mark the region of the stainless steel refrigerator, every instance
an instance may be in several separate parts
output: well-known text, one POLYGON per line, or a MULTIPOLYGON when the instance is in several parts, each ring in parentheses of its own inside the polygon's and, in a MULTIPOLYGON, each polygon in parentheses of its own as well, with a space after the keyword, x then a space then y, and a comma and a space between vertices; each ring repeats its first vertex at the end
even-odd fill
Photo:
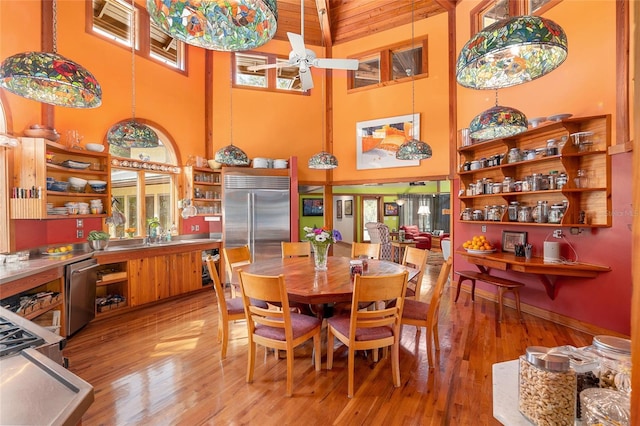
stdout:
POLYGON ((290 178, 286 176, 253 176, 234 171, 225 173, 224 178, 223 207, 224 243, 225 247, 236 247, 248 244, 254 261, 277 257, 281 257, 281 241, 290 241, 290 178))

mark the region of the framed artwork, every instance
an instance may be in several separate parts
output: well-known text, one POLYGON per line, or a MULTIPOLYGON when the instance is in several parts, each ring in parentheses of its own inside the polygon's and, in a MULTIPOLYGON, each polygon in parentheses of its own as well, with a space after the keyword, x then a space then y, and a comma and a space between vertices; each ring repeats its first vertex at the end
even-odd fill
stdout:
POLYGON ((317 198, 302 198, 303 207, 302 212, 303 216, 323 216, 323 199, 317 198))
POLYGON ((384 205, 384 216, 398 216, 398 205, 394 202, 385 202, 384 205))
POLYGON ((344 214, 347 216, 352 216, 353 214, 352 207, 353 209, 353 201, 351 200, 345 200, 344 205, 344 214))
POLYGON ((510 252, 515 253, 515 244, 526 244, 527 240, 527 232, 522 232, 510 231, 502 230, 502 252, 510 252))
POLYGON ((357 170, 416 166, 420 165, 420 160, 400 160, 396 159, 397 150, 403 143, 413 138, 420 139, 420 114, 406 115, 386 118, 360 122, 356 123, 357 147, 357 170))
POLYGON ((337 200, 336 203, 336 217, 339 219, 341 219, 343 214, 342 209, 342 200, 337 200))

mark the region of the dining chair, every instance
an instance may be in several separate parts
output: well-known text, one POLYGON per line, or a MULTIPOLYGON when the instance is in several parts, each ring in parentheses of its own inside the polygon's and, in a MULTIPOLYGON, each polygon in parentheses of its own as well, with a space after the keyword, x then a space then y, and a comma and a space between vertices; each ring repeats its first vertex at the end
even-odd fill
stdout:
POLYGON ((286 351, 287 369, 286 396, 292 396, 292 382, 294 355, 294 348, 313 337, 315 370, 320 372, 321 358, 321 337, 322 321, 316 317, 299 314, 291 312, 289 304, 284 275, 272 276, 258 275, 246 273, 238 269, 243 304, 247 321, 249 344, 248 361, 246 382, 250 384, 253 380, 256 352, 256 343, 273 349, 286 351), (283 307, 279 310, 267 309, 256 304, 256 300, 279 304, 283 307))
POLYGON ((348 347, 348 397, 353 397, 354 387, 355 352, 365 350, 391 347, 391 361, 393 382, 395 387, 400 387, 399 351, 400 331, 400 321, 402 314, 407 283, 408 271, 399 274, 379 276, 355 276, 351 309, 351 313, 347 315, 338 315, 327 319, 327 369, 331 370, 333 365, 334 336, 344 345, 348 347), (367 303, 390 300, 396 301, 393 305, 373 311, 358 309, 359 304, 363 302, 367 303))
POLYGON ((285 241, 281 242, 282 254, 282 258, 297 257, 311 257, 311 245, 309 241, 303 242, 290 242, 285 241))
POLYGON ((420 249, 413 247, 407 247, 404 252, 402 263, 402 265, 416 269, 420 272, 413 279, 408 282, 406 297, 416 300, 420 300, 420 292, 423 278, 429 254, 429 250, 420 249))
POLYGON ((379 259, 380 255, 380 243, 364 243, 352 242, 351 258, 357 258, 361 256, 366 256, 371 259, 379 259))
MULTIPOLYGON (((232 278, 235 268, 252 263, 251 253, 248 245, 232 248, 224 247, 223 252, 228 283, 232 283, 232 278)), ((235 285, 231 284, 231 292, 232 298, 237 297, 237 290, 235 285)))
POLYGON ((241 298, 226 299, 224 290, 219 277, 213 258, 209 255, 205 260, 210 276, 213 281, 213 287, 216 294, 218 310, 218 342, 222 343, 221 354, 221 359, 225 359, 227 351, 229 336, 229 322, 232 321, 245 319, 245 315, 244 306, 241 298))
POLYGON ((440 300, 452 266, 452 258, 450 257, 443 263, 438 277, 429 303, 416 300, 407 299, 404 303, 404 308, 401 321, 402 325, 413 325, 426 328, 426 346, 429 368, 433 369, 432 340, 433 340, 436 351, 439 351, 438 325, 440 300))

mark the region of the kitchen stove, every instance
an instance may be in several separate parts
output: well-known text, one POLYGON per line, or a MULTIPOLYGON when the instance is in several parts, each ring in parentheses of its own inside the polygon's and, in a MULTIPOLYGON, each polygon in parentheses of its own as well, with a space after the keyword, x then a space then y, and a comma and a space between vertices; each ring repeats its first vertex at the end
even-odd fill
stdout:
POLYGON ((41 337, 30 332, 4 317, 0 316, 0 358, 6 356, 18 353, 22 350, 28 348, 40 346, 44 344, 45 340, 41 337))

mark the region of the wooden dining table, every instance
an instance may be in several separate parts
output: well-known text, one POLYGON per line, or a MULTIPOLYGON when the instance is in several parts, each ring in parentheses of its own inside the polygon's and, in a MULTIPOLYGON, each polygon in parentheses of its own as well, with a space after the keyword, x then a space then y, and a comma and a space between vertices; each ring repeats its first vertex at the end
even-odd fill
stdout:
MULTIPOLYGON (((336 257, 330 256, 327 260, 327 271, 316 271, 313 257, 281 258, 259 261, 240 267, 243 272, 262 275, 284 275, 289 301, 315 305, 320 305, 338 302, 347 302, 352 300, 353 284, 350 272, 350 257, 336 257)), ((410 280, 418 274, 419 270, 384 260, 368 260, 368 270, 362 275, 373 276, 397 274, 407 270, 409 274, 408 279, 410 280)))

